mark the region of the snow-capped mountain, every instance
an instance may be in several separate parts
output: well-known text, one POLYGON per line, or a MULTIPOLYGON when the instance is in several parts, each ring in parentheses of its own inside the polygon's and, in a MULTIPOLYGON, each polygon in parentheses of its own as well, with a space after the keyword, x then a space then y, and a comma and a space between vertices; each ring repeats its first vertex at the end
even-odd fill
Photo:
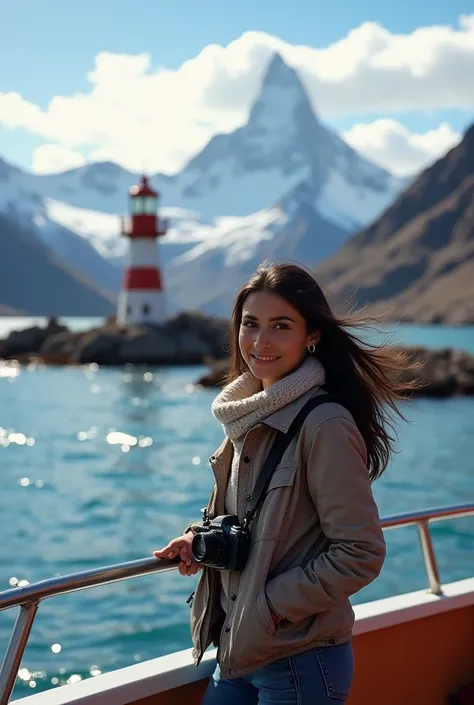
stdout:
MULTIPOLYGON (((203 221, 211 222, 221 216, 248 216, 272 205, 302 181, 312 183, 315 206, 322 215, 344 227, 354 229, 373 220, 389 205, 404 183, 363 158, 317 119, 298 74, 284 63, 279 54, 273 57, 246 124, 229 134, 216 135, 176 176, 153 175, 151 180, 161 193, 163 205, 197 212, 203 221)), ((30 188, 43 196, 81 208, 118 215, 126 206, 126 192, 139 176, 110 162, 86 165, 60 174, 31 176, 30 188)))
MULTIPOLYGON (((245 125, 231 133, 218 135, 175 176, 155 175, 150 179, 162 196, 162 214, 171 218, 172 228, 159 244, 171 311, 192 307, 227 315, 235 290, 262 259, 291 259, 314 265, 337 250, 351 233, 373 221, 393 200, 406 183, 364 159, 319 121, 314 113, 303 85, 297 73, 274 55, 245 125)), ((140 177, 115 164, 106 162, 88 165, 59 174, 33 175, 11 168, 5 183, 0 169, 0 209, 18 213, 36 229, 42 241, 81 272, 116 290, 119 280, 117 273, 127 243, 119 235, 119 215, 127 212, 127 190, 140 177), (109 267, 108 275, 100 271, 99 260, 109 267)))
MULTIPOLYGON (((0 214, 7 216, 11 222, 17 222, 23 231, 30 231, 63 262, 98 285, 107 292, 114 294, 120 285, 121 273, 119 268, 110 261, 106 245, 101 246, 100 238, 95 240, 86 236, 79 237, 76 226, 79 221, 72 216, 68 220, 57 217, 54 202, 40 195, 35 188, 36 184, 34 176, 8 164, 0 159, 0 214)), ((110 244, 122 245, 117 236, 116 226, 110 244)), ((67 209, 67 204, 58 204, 58 212, 67 209)))
POLYGON ((321 124, 313 112, 309 99, 297 73, 283 62, 278 53, 271 61, 260 92, 251 110, 247 124, 228 135, 219 135, 213 138, 199 155, 190 161, 172 186, 167 186, 174 203, 197 209, 205 218, 223 215, 246 216, 274 203, 302 182, 310 184, 313 190, 313 204, 323 216, 343 227, 355 228, 375 218, 393 199, 400 187, 400 182, 383 169, 366 161, 336 135, 321 124))

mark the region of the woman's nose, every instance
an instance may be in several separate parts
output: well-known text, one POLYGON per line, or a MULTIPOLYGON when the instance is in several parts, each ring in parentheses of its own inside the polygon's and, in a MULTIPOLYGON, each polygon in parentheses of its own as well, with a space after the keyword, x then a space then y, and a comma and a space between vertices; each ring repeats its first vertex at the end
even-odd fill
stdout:
POLYGON ((268 336, 266 332, 262 330, 259 330, 256 335, 254 341, 254 345, 255 347, 260 349, 267 348, 269 345, 269 341, 268 336))

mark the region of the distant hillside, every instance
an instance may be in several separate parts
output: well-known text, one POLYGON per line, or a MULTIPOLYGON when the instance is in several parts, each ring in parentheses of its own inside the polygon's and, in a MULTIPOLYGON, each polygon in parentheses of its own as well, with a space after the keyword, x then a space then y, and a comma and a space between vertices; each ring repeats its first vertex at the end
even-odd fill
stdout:
POLYGON ((96 316, 111 314, 115 307, 113 297, 59 259, 55 253, 43 243, 29 225, 0 213, 0 300, 2 307, 11 313, 25 313, 29 315, 96 316))
POLYGON ((474 124, 466 133, 462 142, 417 178, 412 184, 375 223, 350 239, 337 253, 317 268, 316 274, 326 290, 338 300, 370 305, 370 311, 386 312, 389 319, 425 322, 442 322, 447 324, 474 323, 474 124))

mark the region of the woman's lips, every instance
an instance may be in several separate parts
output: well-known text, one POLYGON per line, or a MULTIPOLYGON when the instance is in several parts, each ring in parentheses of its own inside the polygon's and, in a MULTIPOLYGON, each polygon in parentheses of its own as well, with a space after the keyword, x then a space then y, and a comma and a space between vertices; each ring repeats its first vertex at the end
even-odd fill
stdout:
POLYGON ((260 355, 258 355, 251 353, 251 357, 256 361, 260 363, 269 363, 274 362, 280 359, 280 356, 260 355))

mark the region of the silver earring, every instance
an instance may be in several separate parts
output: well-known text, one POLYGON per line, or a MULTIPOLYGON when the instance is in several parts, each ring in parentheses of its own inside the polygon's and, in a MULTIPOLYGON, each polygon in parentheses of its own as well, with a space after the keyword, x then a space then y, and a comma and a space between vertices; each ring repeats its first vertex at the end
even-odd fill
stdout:
POLYGON ((307 347, 308 353, 313 354, 315 352, 316 348, 315 344, 312 344, 307 347))

